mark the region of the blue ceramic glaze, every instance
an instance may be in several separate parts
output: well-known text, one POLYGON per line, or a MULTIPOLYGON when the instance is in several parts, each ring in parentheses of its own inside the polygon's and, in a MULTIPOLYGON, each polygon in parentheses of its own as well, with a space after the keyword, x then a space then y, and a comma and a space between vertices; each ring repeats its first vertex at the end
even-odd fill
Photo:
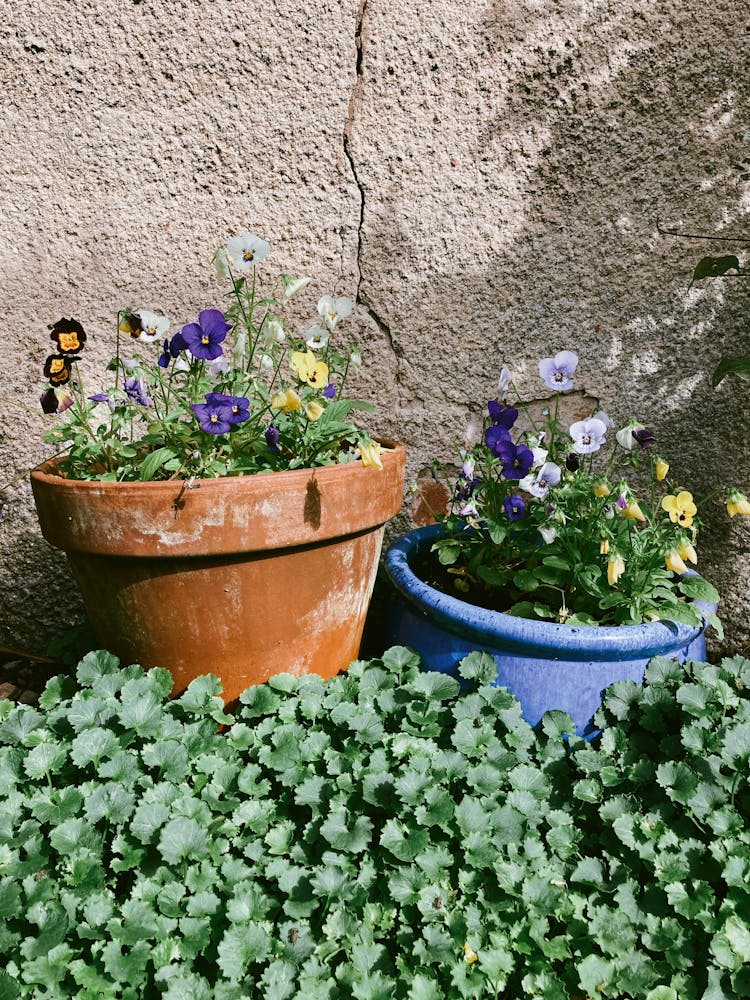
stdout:
MULTIPOLYGON (((629 626, 580 626, 528 620, 478 607, 438 591, 420 580, 409 567, 416 554, 428 551, 441 529, 437 524, 411 531, 394 542, 386 555, 386 569, 398 595, 388 615, 388 642, 409 646, 419 652, 427 669, 454 674, 459 661, 474 649, 491 652, 498 665, 497 685, 505 686, 519 699, 525 719, 534 726, 548 709, 561 709, 571 715, 580 736, 593 732, 592 717, 600 705, 602 691, 615 681, 630 680, 641 683, 647 662, 654 656, 704 660, 706 651, 703 628, 668 622, 658 622, 629 626)), ((703 611, 715 610, 715 606, 697 604, 703 611)))

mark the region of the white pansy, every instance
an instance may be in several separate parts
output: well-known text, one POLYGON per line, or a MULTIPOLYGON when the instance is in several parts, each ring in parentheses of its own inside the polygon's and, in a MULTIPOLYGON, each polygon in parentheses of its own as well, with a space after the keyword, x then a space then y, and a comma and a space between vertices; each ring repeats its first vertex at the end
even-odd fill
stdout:
POLYGON ((329 332, 326 328, 319 325, 314 325, 307 330, 306 337, 306 345, 311 351, 321 350, 326 347, 330 336, 329 332))
POLYGON ((307 286, 311 282, 311 277, 303 277, 295 278, 286 274, 282 274, 281 278, 283 293, 283 298, 285 302, 292 298, 296 294, 307 286))
POLYGON ((170 320, 166 317, 147 310, 139 309, 136 314, 139 317, 141 329, 141 333, 138 339, 142 342, 147 343, 164 338, 170 326, 170 320))
POLYGON ((275 363, 273 359, 270 355, 266 354, 261 354, 259 361, 260 367, 267 370, 273 369, 275 367, 275 363))
POLYGON ((362 365, 362 358, 361 353, 357 350, 351 350, 349 357, 349 364, 353 371, 357 371, 362 365))
POLYGON ((173 371, 187 372, 190 370, 190 366, 188 362, 182 353, 173 363, 173 371))
POLYGON ((547 449, 537 447, 532 448, 533 460, 531 468, 536 469, 544 465, 546 461, 548 453, 547 449))
POLYGON ((546 544, 551 544, 555 539, 557 535, 557 532, 555 528, 550 526, 551 527, 539 527, 539 532, 543 539, 546 544))
POLYGON ((231 265, 236 272, 243 274, 251 273, 254 267, 268 255, 270 247, 267 242, 249 233, 245 233, 231 238, 226 245, 226 249, 231 265))
POLYGON ((614 426, 613 422, 606 412, 602 410, 600 410, 593 415, 595 419, 598 419, 602 421, 608 429, 614 426))
POLYGON ((616 433, 616 439, 619 445, 626 451, 632 451, 637 442, 633 435, 635 430, 643 429, 643 425, 637 422, 632 421, 616 433))
POLYGON ((352 300, 346 297, 335 297, 328 295, 324 295, 319 301, 317 307, 319 314, 332 331, 340 321, 345 319, 350 316, 353 310, 353 305, 352 300))
POLYGON ((222 355, 217 358, 206 362, 206 369, 211 377, 216 378, 220 375, 225 374, 229 371, 229 365, 225 356, 222 355))

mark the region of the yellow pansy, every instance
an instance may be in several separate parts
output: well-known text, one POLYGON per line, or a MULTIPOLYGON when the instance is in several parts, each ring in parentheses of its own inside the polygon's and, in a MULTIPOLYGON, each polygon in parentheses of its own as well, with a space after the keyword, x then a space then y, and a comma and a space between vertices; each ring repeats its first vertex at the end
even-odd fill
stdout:
POLYGON ((610 544, 608 539, 602 537, 600 544, 600 554, 605 555, 609 553, 610 549, 610 544))
POLYGON ((594 492, 595 496, 601 498, 605 497, 609 495, 611 491, 609 485, 603 480, 601 480, 595 484, 594 488, 594 492))
POLYGON ((657 458, 655 465, 655 474, 658 481, 663 481, 667 476, 669 469, 669 464, 661 458, 657 458))
POLYGON ((291 412, 301 409, 301 401, 299 396, 294 389, 288 388, 282 392, 274 395, 271 401, 271 408, 286 412, 291 412))
POLYGON ((464 957, 465 961, 469 964, 476 962, 478 957, 477 953, 473 950, 467 942, 464 946, 464 957))
POLYGON ((610 555, 608 562, 607 575, 609 585, 614 586, 625 571, 625 564, 624 559, 619 555, 614 553, 610 555))
POLYGON ((313 422, 318 420, 324 411, 324 407, 317 401, 309 401, 304 407, 307 418, 313 422))
POLYGON ((730 494, 726 504, 727 511, 730 517, 734 517, 738 514, 746 516, 750 516, 750 502, 745 495, 734 489, 730 494))
POLYGON ((670 520, 674 523, 678 523, 684 527, 690 527, 697 512, 697 508, 693 500, 692 494, 687 491, 683 491, 676 495, 668 495, 663 498, 661 506, 669 515, 670 520))
POLYGON ((666 553, 665 562, 666 568, 671 571, 679 574, 683 574, 687 571, 687 567, 680 554, 677 549, 673 549, 666 553))
POLYGON ((371 467, 380 470, 383 468, 381 457, 381 447, 379 443, 375 442, 363 442, 358 446, 363 466, 371 467))
POLYGON ((697 554, 693 545, 686 541, 682 541, 677 547, 677 551, 682 559, 692 562, 693 564, 697 564, 697 554))
POLYGON ((328 380, 329 369, 325 363, 315 358, 314 352, 308 350, 307 352, 296 351, 292 353, 290 361, 290 369, 303 381, 310 385, 326 387, 328 380))

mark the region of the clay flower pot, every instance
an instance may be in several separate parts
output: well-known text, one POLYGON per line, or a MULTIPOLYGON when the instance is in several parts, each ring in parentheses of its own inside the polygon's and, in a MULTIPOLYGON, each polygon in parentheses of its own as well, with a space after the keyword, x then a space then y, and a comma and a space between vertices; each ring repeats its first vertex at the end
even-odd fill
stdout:
POLYGON ((198 675, 211 672, 222 678, 225 701, 232 702, 244 689, 282 671, 333 676, 357 656, 380 553, 385 522, 401 509, 405 455, 402 445, 384 442, 382 472, 353 461, 334 466, 195 481, 189 486, 183 481, 124 483, 67 480, 56 473, 56 462, 44 464, 30 474, 43 537, 67 553, 98 640, 126 663, 167 667, 174 674, 176 695, 198 675))

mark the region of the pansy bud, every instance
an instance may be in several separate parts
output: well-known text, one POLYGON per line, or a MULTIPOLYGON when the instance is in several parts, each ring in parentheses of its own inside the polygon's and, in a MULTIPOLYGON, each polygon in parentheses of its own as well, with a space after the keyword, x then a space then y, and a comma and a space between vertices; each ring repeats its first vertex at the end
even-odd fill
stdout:
POLYGON ((750 502, 745 495, 734 488, 729 495, 726 504, 727 511, 730 517, 734 517, 738 514, 746 516, 750 516, 750 502))
POLYGON ((609 496, 611 491, 609 486, 605 480, 601 480, 595 484, 594 488, 594 492, 595 496, 601 498, 609 496))
POLYGON ((655 465, 655 473, 657 481, 663 481, 667 476, 669 469, 669 465, 663 458, 657 458, 655 465))
POLYGON ((478 956, 476 952, 472 949, 468 943, 465 943, 464 948, 464 957, 466 963, 471 964, 477 961, 478 956))
POLYGON ((602 538, 600 542, 600 554, 605 555, 609 554, 610 548, 610 544, 608 538, 602 538))
POLYGON ((694 565, 697 564, 697 554, 693 545, 687 541, 682 541, 677 548, 679 554, 682 559, 692 562, 694 565))
POLYGON ((369 441, 360 443, 359 450, 363 466, 371 467, 381 471, 383 467, 381 457, 381 448, 380 443, 369 441))
POLYGON ((318 420, 324 411, 324 407, 316 401, 309 401, 304 407, 307 418, 312 422, 314 422, 318 420))
POLYGON ((646 522, 646 518, 637 501, 633 500, 628 502, 623 512, 626 519, 629 520, 634 520, 640 522, 646 522))
POLYGON ((666 568, 670 571, 680 574, 683 574, 687 572, 687 567, 680 554, 675 548, 666 553, 665 562, 666 568))
POLYGON ((634 435, 634 431, 644 429, 643 425, 634 421, 630 421, 626 426, 616 433, 616 439, 619 445, 626 451, 632 451, 636 442, 634 435))
POLYGON ((566 458, 565 463, 566 469, 571 472, 575 472, 579 469, 580 465, 580 459, 578 455, 574 453, 570 453, 566 458))
POLYGON ((625 563, 623 558, 616 553, 611 553, 608 560, 607 575, 609 586, 614 586, 625 571, 625 563))
POLYGON ((498 386, 497 395, 498 400, 505 402, 507 391, 511 382, 511 374, 506 365, 501 370, 498 386))

